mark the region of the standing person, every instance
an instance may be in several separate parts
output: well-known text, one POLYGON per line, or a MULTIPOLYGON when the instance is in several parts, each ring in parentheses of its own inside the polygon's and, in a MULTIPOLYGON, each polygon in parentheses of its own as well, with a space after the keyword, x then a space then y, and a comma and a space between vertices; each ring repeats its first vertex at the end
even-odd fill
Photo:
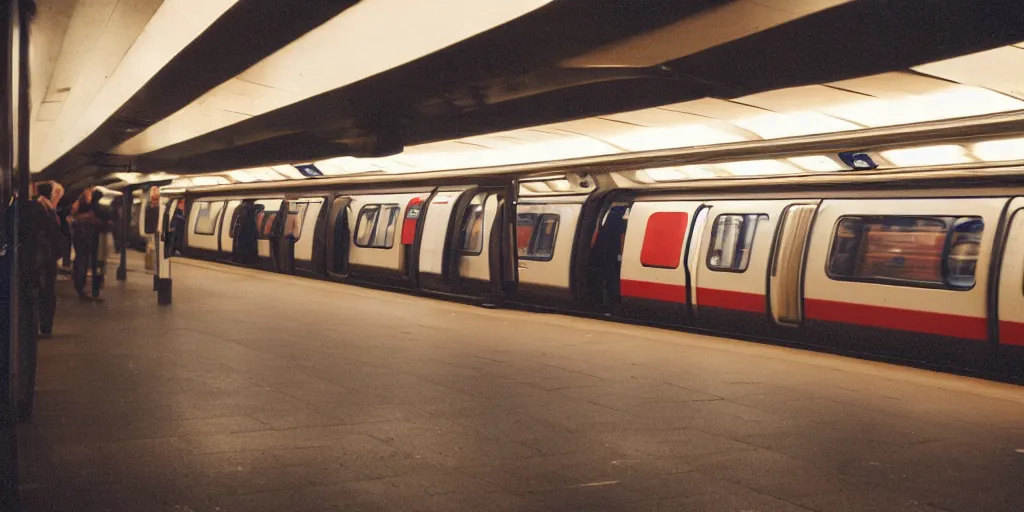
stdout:
MULTIPOLYGON (((73 240, 71 223, 71 209, 74 204, 65 203, 61 205, 59 201, 54 203, 57 209, 62 237, 60 270, 66 273, 71 273, 73 240)), ((61 198, 64 194, 63 189, 61 186, 61 198)))
POLYGON ((178 199, 176 204, 171 222, 170 229, 172 233, 173 244, 171 244, 171 255, 180 254, 184 246, 184 240, 186 225, 186 218, 184 214, 184 199, 178 199))
POLYGON ((80 195, 73 205, 71 213, 73 242, 75 253, 73 268, 73 280, 75 289, 81 300, 92 300, 99 296, 98 283, 95 277, 95 268, 96 244, 98 240, 97 230, 99 221, 95 212, 93 196, 96 192, 94 188, 86 188, 80 195), (85 293, 85 284, 90 268, 94 273, 92 298, 85 293))
POLYGON ((59 219, 54 205, 60 201, 64 190, 58 183, 44 182, 37 185, 37 195, 32 206, 32 231, 36 246, 36 264, 40 281, 39 292, 39 335, 43 338, 51 338, 56 308, 56 292, 57 262, 60 257, 62 238, 59 219))
POLYGON ((109 244, 108 235, 112 228, 116 219, 116 215, 112 209, 103 207, 100 203, 105 194, 98 188, 93 190, 92 199, 93 210, 96 220, 94 239, 92 245, 94 252, 92 259, 92 298, 96 301, 104 301, 100 294, 104 284, 106 269, 106 259, 109 253, 109 244))

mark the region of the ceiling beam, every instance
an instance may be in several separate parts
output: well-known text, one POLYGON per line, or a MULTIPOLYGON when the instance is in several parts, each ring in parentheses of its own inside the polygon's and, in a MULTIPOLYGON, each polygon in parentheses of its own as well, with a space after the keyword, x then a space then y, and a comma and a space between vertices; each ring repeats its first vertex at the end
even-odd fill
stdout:
POLYGON ((359 0, 340 0, 309 2, 290 0, 239 0, 172 59, 92 133, 44 169, 41 175, 48 179, 62 179, 63 175, 88 164, 95 154, 106 151, 190 103, 210 89, 228 80, 355 4, 359 0))

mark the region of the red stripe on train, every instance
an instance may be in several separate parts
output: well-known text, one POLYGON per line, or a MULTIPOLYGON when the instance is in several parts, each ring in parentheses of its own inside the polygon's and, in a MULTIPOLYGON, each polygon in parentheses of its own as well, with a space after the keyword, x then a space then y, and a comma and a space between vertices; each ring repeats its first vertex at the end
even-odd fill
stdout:
POLYGON ((742 311, 757 313, 766 313, 766 299, 764 295, 752 293, 698 287, 697 292, 697 307, 712 307, 742 311))
POLYGON ((1008 345, 1024 346, 1024 323, 1008 321, 999 321, 999 333, 1000 343, 1008 345))
POLYGON ((622 279, 620 282, 620 294, 625 297, 643 298, 685 304, 687 301, 687 287, 682 285, 676 285, 652 282, 622 279))
POLYGON ((978 340, 987 340, 987 318, 920 311, 916 310, 850 303, 818 299, 805 299, 804 312, 806 318, 810 319, 924 333, 978 340))

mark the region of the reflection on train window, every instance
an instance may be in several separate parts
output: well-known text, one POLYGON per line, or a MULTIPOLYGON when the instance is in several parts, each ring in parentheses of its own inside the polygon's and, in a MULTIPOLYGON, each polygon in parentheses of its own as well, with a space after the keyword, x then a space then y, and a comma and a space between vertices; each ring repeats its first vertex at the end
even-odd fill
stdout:
POLYGON ((553 214, 519 213, 517 217, 517 246, 519 258, 525 260, 547 261, 552 259, 557 233, 559 221, 559 215, 553 214))
MULTIPOLYGON (((270 239, 273 235, 274 225, 278 215, 278 211, 267 211, 264 209, 260 209, 257 213, 258 239, 270 239)), ((263 205, 258 205, 256 206, 260 207, 263 205)))
POLYGON ((759 222, 768 220, 768 216, 764 214, 724 214, 716 217, 713 226, 711 240, 707 257, 707 266, 710 270, 742 273, 746 271, 750 258, 757 226, 759 222))
POLYGON ((216 230, 217 220, 224 205, 224 202, 214 202, 204 201, 198 203, 198 209, 196 222, 194 228, 194 233, 201 235, 214 235, 216 230))
POLYGON ((388 249, 393 246, 394 236, 400 209, 398 205, 385 205, 375 204, 364 206, 360 211, 356 226, 355 245, 359 247, 388 249))
POLYGON ((305 201, 287 201, 288 213, 284 223, 283 236, 288 237, 296 241, 300 238, 306 212, 310 203, 305 201))
POLYGON ((239 228, 241 224, 242 219, 241 214, 244 208, 248 207, 244 203, 239 205, 234 209, 230 223, 229 232, 229 238, 234 239, 239 228))
POLYGON ((460 234, 460 247, 463 253, 477 255, 481 254, 483 246, 484 204, 486 197, 486 193, 482 193, 476 195, 472 200, 463 219, 460 234))
POLYGON ((838 280, 861 281, 912 286, 966 290, 974 286, 976 269, 984 223, 980 217, 845 216, 840 218, 835 231, 827 269, 829 277, 838 280))

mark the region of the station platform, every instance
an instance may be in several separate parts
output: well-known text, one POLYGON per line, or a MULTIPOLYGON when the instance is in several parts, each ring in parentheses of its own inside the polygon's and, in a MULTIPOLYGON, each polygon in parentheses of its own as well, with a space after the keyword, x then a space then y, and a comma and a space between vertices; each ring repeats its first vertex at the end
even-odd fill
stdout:
POLYGON ((108 282, 105 303, 78 302, 68 282, 59 283, 61 299, 54 339, 40 341, 36 419, 20 431, 25 511, 545 511, 581 510, 636 511, 1020 511, 1024 505, 1024 387, 775 346, 562 315, 499 310, 194 261, 174 260, 174 304, 161 308, 136 254, 126 283, 108 282))

